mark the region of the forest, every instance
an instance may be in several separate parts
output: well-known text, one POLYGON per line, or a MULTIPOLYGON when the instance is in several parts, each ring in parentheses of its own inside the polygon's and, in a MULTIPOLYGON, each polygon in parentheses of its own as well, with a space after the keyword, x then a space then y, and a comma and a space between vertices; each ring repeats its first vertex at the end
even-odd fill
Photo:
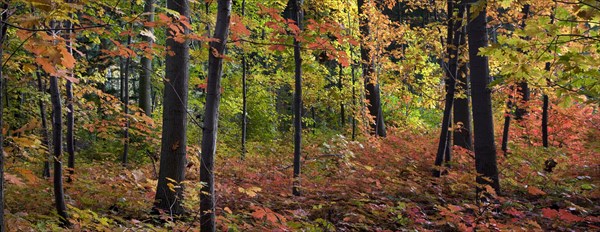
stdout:
POLYGON ((0 231, 469 231, 600 231, 600 0, 101 0, 0 0, 0 231))

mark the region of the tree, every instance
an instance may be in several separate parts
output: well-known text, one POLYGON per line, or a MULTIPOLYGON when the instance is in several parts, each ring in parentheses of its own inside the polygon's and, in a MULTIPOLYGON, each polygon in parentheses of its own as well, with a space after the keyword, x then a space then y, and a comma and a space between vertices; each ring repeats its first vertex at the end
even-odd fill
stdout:
MULTIPOLYGON (((510 112, 514 104, 516 108, 514 112, 516 121, 521 121, 527 113, 526 108, 520 106, 526 104, 530 97, 530 92, 528 84, 526 80, 523 80, 517 84, 517 96, 509 95, 509 98, 507 102, 507 109, 505 113, 505 118, 503 130, 502 142, 501 149, 506 156, 508 149, 508 144, 509 130, 511 117, 510 112)), ((527 4, 523 6, 522 12, 524 13, 521 25, 521 28, 524 29, 526 25, 526 21, 530 10, 530 6, 531 5, 527 4)))
POLYGON ((444 68, 446 77, 445 79, 446 85, 446 93, 444 111, 439 144, 435 161, 436 168, 434 171, 434 176, 438 177, 441 175, 439 168, 442 164, 450 161, 450 145, 451 147, 449 128, 452 125, 451 120, 451 114, 454 101, 455 88, 458 71, 457 73, 458 63, 458 47, 462 40, 464 40, 458 32, 462 26, 462 15, 464 12, 458 3, 456 7, 454 6, 453 0, 449 0, 447 4, 448 10, 448 27, 446 43, 447 45, 447 57, 448 61, 444 68), (455 19, 453 13, 455 8, 459 8, 458 17, 455 19))
MULTIPOLYGON (((43 177, 48 178, 50 177, 50 161, 52 156, 49 150, 49 141, 47 121, 46 108, 43 98, 40 98, 38 101, 40 111, 41 125, 42 141, 42 145, 48 148, 48 156, 44 160, 44 165, 42 175, 43 177)), ((38 66, 37 74, 36 72, 37 78, 38 89, 41 95, 45 95, 46 91, 45 80, 42 80, 42 75, 43 75, 41 71, 38 66)))
POLYGON ((50 80, 50 89, 52 108, 52 112, 53 124, 52 128, 53 154, 54 165, 53 182, 55 202, 55 206, 61 222, 62 226, 69 226, 70 224, 66 210, 66 206, 64 196, 62 162, 63 147, 62 144, 63 139, 62 136, 62 107, 58 79, 57 75, 51 75, 50 80))
POLYGON ((359 29, 362 40, 360 49, 361 55, 363 76, 366 93, 365 94, 366 98, 369 102, 368 108, 370 115, 375 117, 375 121, 371 125, 372 132, 378 136, 385 137, 386 133, 381 104, 380 92, 378 80, 375 75, 375 69, 371 54, 371 50, 365 42, 366 39, 370 33, 369 28, 369 21, 366 15, 364 15, 365 0, 358 0, 358 11, 360 19, 360 24, 359 29))
MULTIPOLYGON (((520 122, 527 113, 526 104, 529 101, 530 97, 530 89, 528 84, 526 80, 522 80, 518 85, 518 91, 519 95, 517 99, 515 107, 516 107, 515 112, 515 119, 520 122)), ((530 12, 530 4, 525 4, 522 10, 523 16, 521 24, 521 28, 524 30, 526 25, 526 21, 530 12)))
MULTIPOLYGON (((0 231, 5 231, 4 214, 4 181, 5 183, 4 172, 5 160, 3 144, 4 142, 3 132, 0 132, 0 231)), ((7 28, 6 21, 8 17, 8 3, 2 3, 2 13, 0 17, 2 20, 0 23, 0 64, 4 63, 3 62, 4 48, 4 44, 6 36, 7 28)), ((3 99, 3 95, 2 86, 4 86, 5 82, 3 74, 3 66, 0 66, 0 125, 0 129, 3 128, 3 102, 1 99, 3 99)))
MULTIPOLYGON (((242 52, 242 102, 243 100, 242 107, 242 159, 244 159, 247 151, 246 149, 247 127, 248 118, 247 105, 247 71, 248 73, 247 66, 247 58, 245 52, 242 52)), ((246 4, 246 0, 243 0, 241 8, 242 15, 244 18, 245 14, 246 4)))
MULTIPOLYGON (((471 113, 469 105, 470 101, 469 102, 470 93, 468 83, 468 75, 466 63, 459 58, 458 61, 458 65, 456 77, 456 89, 462 92, 464 96, 459 97, 455 97, 453 107, 453 118, 454 122, 453 139, 453 145, 459 146, 466 149, 472 150, 471 123, 471 113)), ((461 22, 455 22, 461 27, 455 29, 461 38, 458 44, 454 44, 459 51, 458 56, 461 57, 463 49, 466 44, 466 25, 462 23, 464 20, 466 6, 465 1, 461 1, 456 7, 460 7, 459 12, 459 19, 461 22)))
POLYGON ((467 25, 469 54, 470 62, 470 80, 472 88, 472 96, 471 94, 473 116, 474 132, 475 139, 474 144, 476 170, 478 174, 477 181, 479 184, 490 185, 499 193, 500 189, 497 164, 496 151, 494 140, 494 133, 492 109, 491 96, 491 91, 488 86, 490 82, 489 67, 488 56, 483 56, 478 54, 480 48, 486 47, 488 43, 487 32, 486 7, 487 1, 483 0, 483 7, 479 8, 479 12, 474 12, 475 8, 471 6, 479 1, 477 0, 470 0, 469 5, 468 18, 472 19, 467 25))
POLYGON ((181 204, 183 189, 182 182, 185 177, 187 136, 186 138, 187 124, 187 113, 189 70, 189 41, 180 42, 176 41, 174 37, 179 34, 188 34, 190 29, 185 26, 189 17, 189 2, 186 0, 167 0, 167 8, 180 14, 180 21, 176 21, 181 24, 182 31, 177 31, 170 28, 178 28, 176 27, 170 27, 166 33, 168 36, 166 43, 168 50, 165 63, 166 66, 164 84, 165 86, 163 100, 164 107, 163 112, 163 125, 161 145, 160 164, 158 184, 155 199, 154 207, 159 210, 163 210, 175 215, 182 214, 184 210, 181 204))
POLYGON ((221 81, 223 66, 223 57, 228 37, 231 13, 232 0, 219 0, 217 8, 217 16, 213 38, 217 40, 210 42, 209 51, 209 56, 205 110, 203 134, 201 148, 200 181, 205 183, 201 189, 200 200, 200 214, 201 231, 216 231, 215 218, 215 201, 214 178, 214 160, 216 149, 219 110, 221 94, 221 81))
MULTIPOLYGON (((302 99, 302 62, 300 46, 301 46, 296 33, 293 40, 294 48, 295 74, 294 103, 294 152, 293 193, 296 197, 300 195, 300 190, 301 156, 302 134, 302 106, 303 108, 302 99)), ((299 30, 302 30, 302 17, 301 6, 304 0, 290 0, 292 5, 291 12, 292 18, 299 30)), ((314 117, 314 110, 313 112, 313 119, 314 117)), ((300 31, 296 32, 300 34, 300 31)))
MULTIPOLYGON (((142 56, 140 61, 141 65, 141 71, 139 85, 139 105, 146 115, 150 116, 152 112, 152 102, 151 91, 152 83, 151 81, 153 72, 152 61, 151 53, 142 56)), ((155 0, 145 0, 144 12, 148 14, 147 19, 148 23, 154 22, 154 13, 155 9, 154 4, 155 0)), ((146 35, 145 38, 148 48, 151 51, 154 41, 152 37, 146 35)), ((154 30, 154 27, 144 27, 148 34, 153 34, 154 30)))
MULTIPOLYGON (((72 78, 67 78, 66 87, 66 94, 67 116, 67 120, 66 127, 67 125, 66 136, 66 144, 67 148, 68 160, 67 166, 69 175, 68 176, 67 182, 71 182, 75 167, 75 159, 74 136, 74 113, 73 100, 74 102, 73 93, 73 82, 71 81, 74 77, 74 71, 70 70, 68 75, 72 78)), ((64 35, 66 42, 67 49, 72 56, 73 54, 73 47, 74 45, 72 41, 73 30, 67 29, 64 35)), ((72 28, 72 23, 66 20, 65 24, 65 28, 72 28)), ((66 1, 69 3, 72 1, 66 1)))

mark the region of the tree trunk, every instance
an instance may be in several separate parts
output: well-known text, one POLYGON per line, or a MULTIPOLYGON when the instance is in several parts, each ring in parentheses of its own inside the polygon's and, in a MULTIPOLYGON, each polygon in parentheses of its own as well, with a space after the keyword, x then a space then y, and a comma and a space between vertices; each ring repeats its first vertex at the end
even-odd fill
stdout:
MULTIPOLYGON (((187 124, 187 105, 188 95, 189 65, 189 40, 182 43, 176 42, 173 38, 168 38, 165 46, 169 48, 173 55, 167 54, 166 59, 163 104, 163 125, 161 147, 160 166, 158 184, 154 204, 155 208, 177 215, 182 214, 184 210, 181 204, 183 189, 182 182, 185 177, 187 136, 186 138, 187 124), (177 186, 173 191, 169 188, 169 184, 177 186)), ((168 9, 176 11, 182 16, 189 17, 189 4, 187 0, 168 0, 167 5, 168 9)), ((174 33, 167 29, 167 34, 174 33)), ((188 34, 188 29, 185 29, 185 33, 188 34)))
MULTIPOLYGON (((42 174, 44 178, 50 178, 50 161, 52 157, 50 151, 48 130, 47 121, 46 108, 44 102, 41 97, 38 101, 38 106, 39 104, 41 122, 42 126, 41 130, 42 136, 42 145, 48 149, 48 156, 44 160, 44 166, 42 174)), ((38 89, 42 96, 46 94, 45 80, 42 80, 42 73, 38 67, 37 75, 37 79, 38 89)))
POLYGON ((224 53, 229 32, 230 17, 232 4, 231 0, 218 0, 218 6, 217 19, 215 25, 214 37, 217 41, 210 42, 209 53, 209 66, 207 80, 205 111, 203 134, 201 148, 200 181, 206 184, 201 188, 200 201, 200 214, 201 231, 208 232, 216 231, 215 218, 215 201, 214 178, 214 160, 216 149, 218 126, 218 118, 221 92, 221 80, 223 64, 223 60, 222 56, 216 56, 224 53))
MULTIPOLYGON (((66 95, 67 115, 67 119, 66 142, 68 158, 68 163, 67 167, 68 173, 67 182, 72 182, 72 177, 74 173, 75 163, 74 137, 74 125, 73 88, 73 83, 69 80, 67 80, 66 87, 66 95)), ((73 55, 73 44, 71 38, 72 32, 71 30, 67 30, 64 36, 66 40, 67 49, 68 49, 71 55, 73 55)), ((73 25, 68 21, 66 21, 65 26, 66 28, 70 28, 73 25)), ((74 71, 70 70, 71 77, 74 77, 74 71)))
MULTIPOLYGON (((242 101, 243 99, 242 113, 242 159, 244 159, 246 155, 247 150, 246 149, 247 125, 247 63, 246 56, 245 52, 242 51, 242 101)), ((244 0, 242 2, 242 17, 246 16, 245 15, 245 9, 246 1, 244 0)))
POLYGON ((446 72, 446 91, 444 112, 442 122, 441 131, 435 163, 434 177, 439 177, 441 173, 440 170, 441 165, 450 161, 450 135, 449 127, 452 125, 451 120, 451 115, 454 99, 458 57, 458 51, 457 47, 460 42, 460 35, 454 31, 461 27, 460 26, 461 20, 454 20, 453 12, 455 7, 452 0, 448 0, 447 4, 448 20, 446 45, 447 43, 447 56, 448 62, 442 65, 447 65, 444 69, 446 72))
MULTIPOLYGON (((468 82, 467 63, 458 63, 456 78, 456 86, 460 89, 464 91, 465 97, 463 98, 455 98, 453 106, 454 131, 453 132, 453 144, 472 151, 471 124, 471 114, 469 105, 470 101, 469 100, 470 94, 468 82)), ((456 22, 458 26, 460 41, 454 46, 458 46, 459 51, 458 55, 462 56, 460 52, 464 51, 460 49, 466 45, 466 27, 463 23, 466 5, 463 0, 458 6, 459 7, 459 18, 460 22, 456 22)))
POLYGON ((362 15, 363 13, 364 0, 358 0, 358 12, 360 16, 360 24, 359 28, 362 39, 361 48, 361 59, 363 64, 362 66, 365 88, 365 94, 366 98, 369 102, 368 109, 370 115, 375 117, 374 123, 371 123, 371 127, 372 133, 382 137, 386 137, 386 131, 381 106, 379 85, 377 78, 373 79, 375 75, 373 63, 370 50, 365 43, 365 39, 370 33, 368 25, 368 19, 362 15))
MULTIPOLYGON (((152 104, 151 89, 152 85, 151 81, 153 73, 152 60, 146 57, 146 55, 142 55, 140 62, 141 64, 141 71, 139 83, 139 106, 144 112, 147 116, 151 116, 152 112, 152 104)), ((147 22, 154 22, 154 13, 155 9, 154 4, 155 0, 145 0, 144 12, 148 14, 147 22)), ((153 42, 154 42, 152 38, 146 36, 145 38, 148 48, 152 50, 153 42)), ((153 33, 155 29, 152 27, 146 27, 145 29, 153 33)))
MULTIPOLYGON (((478 174, 477 180, 478 184, 491 185, 498 194, 500 189, 497 164, 496 149, 494 141, 494 133, 491 94, 488 84, 490 83, 489 64, 487 57, 478 55, 479 49, 486 47, 488 43, 486 29, 487 26, 486 17, 487 12, 485 6, 488 2, 484 2, 484 8, 474 15, 469 8, 468 18, 472 19, 467 26, 469 41, 468 39, 471 74, 472 98, 474 129, 475 138, 474 143, 476 169, 478 174)), ((479 1, 477 0, 469 0, 470 5, 479 1)))
POLYGON ((549 148, 548 137, 548 112, 549 102, 548 95, 544 94, 543 97, 543 102, 542 121, 542 138, 543 146, 547 148, 548 146, 549 148))
POLYGON ((53 122, 53 145, 54 173, 53 178, 55 201, 55 206, 61 222, 62 226, 69 226, 68 215, 66 211, 66 206, 64 198, 62 166, 62 107, 58 82, 58 78, 55 76, 50 76, 50 86, 51 100, 53 108, 52 112, 53 122))
MULTIPOLYGON (((293 41, 294 47, 295 73, 294 109, 294 150, 293 191, 293 195, 297 196, 301 195, 300 188, 301 158, 302 130, 302 109, 303 105, 302 100, 302 62, 300 46, 300 42, 295 36, 293 41)), ((301 7, 303 0, 290 0, 292 3, 292 18, 298 27, 302 30, 302 19, 303 17, 301 7)), ((313 114, 313 120, 314 118, 314 112, 313 114)))
MULTIPOLYGON (((123 72, 124 89, 123 94, 124 97, 123 101, 124 107, 125 123, 123 131, 124 143, 124 148, 122 156, 122 165, 126 167, 128 162, 129 140, 129 129, 130 123, 128 115, 129 113, 129 75, 131 58, 129 53, 126 59, 123 72)), ((127 48, 131 44, 131 40, 132 40, 131 36, 128 36, 127 43, 127 48)))
MULTIPOLYGON (((340 103, 340 128, 343 129, 345 125, 345 106, 343 101, 344 97, 340 98, 342 99, 340 103)), ((343 89, 343 67, 341 63, 339 63, 338 65, 339 71, 339 75, 338 73, 339 78, 338 83, 338 88, 340 92, 341 93, 342 93, 343 89)), ((343 94, 340 95, 344 96, 343 95, 343 94)))
MULTIPOLYGON (((522 80, 518 85, 518 94, 519 92, 515 106, 515 118, 517 121, 521 121, 525 115, 527 115, 526 103, 529 101, 530 97, 530 90, 528 84, 526 80, 522 80)), ((528 17, 530 10, 530 6, 531 5, 527 4, 523 6, 522 13, 524 14, 522 19, 521 28, 524 29, 526 25, 526 21, 528 17)))
MULTIPOLYGON (((0 226, 0 231, 5 231, 4 214, 4 164, 5 160, 3 146, 3 133, 0 132, 0 226)), ((6 35, 7 25, 3 22, 6 22, 8 15, 8 4, 4 3, 2 6, 2 14, 1 16, 2 22, 0 22, 0 64, 3 64, 4 44, 6 35)), ((3 127, 3 107, 2 96, 3 92, 4 91, 0 90, 0 131, 3 127)), ((0 87, 4 85, 3 66, 0 66, 0 87)))
POLYGON ((507 109, 505 112, 504 118, 504 122, 502 138, 502 142, 501 149, 504 153, 505 157, 507 154, 507 149, 509 129, 511 117, 512 103, 512 94, 510 94, 507 103, 507 109))
MULTIPOLYGON (((521 121, 527 113, 527 109, 524 107, 519 107, 522 105, 526 105, 530 98, 530 91, 526 80, 522 80, 521 82, 517 84, 517 95, 514 99, 512 95, 510 95, 507 104, 507 111, 505 114, 505 118, 503 130, 502 142, 501 149, 506 157, 508 149, 507 147, 509 136, 509 130, 511 118, 510 114, 514 104, 515 108, 514 114, 517 121, 521 121)), ((523 30, 526 25, 526 20, 529 14, 530 8, 530 4, 525 4, 522 11, 524 15, 522 20, 521 27, 523 30)), ((521 49, 518 50, 522 52, 521 49)))
POLYGON ((352 45, 350 49, 351 51, 351 62, 352 60, 351 67, 352 89, 352 103, 353 107, 352 126, 352 140, 355 141, 356 137, 356 113, 357 105, 356 90, 355 86, 356 80, 355 71, 355 67, 354 63, 353 56, 354 55, 352 45))
MULTIPOLYGON (((542 138, 543 146, 547 148, 548 146, 549 148, 548 135, 548 114, 549 102, 549 98, 547 94, 543 94, 543 98, 542 119, 542 138)), ((557 2, 553 1, 555 5, 553 7, 553 12, 551 15, 551 20, 550 24, 554 24, 555 18, 554 10, 555 11, 557 6, 557 2)), ((548 62, 545 65, 545 71, 549 72, 551 69, 551 64, 552 63, 548 62)), ((549 82, 549 78, 546 78, 547 82, 549 82)))

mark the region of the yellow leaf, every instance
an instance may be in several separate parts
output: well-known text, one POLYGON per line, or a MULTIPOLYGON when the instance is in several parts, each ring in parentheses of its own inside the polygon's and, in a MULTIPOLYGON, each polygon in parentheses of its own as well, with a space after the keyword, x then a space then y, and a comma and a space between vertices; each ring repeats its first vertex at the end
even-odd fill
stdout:
POLYGON ((232 210, 230 208, 226 207, 223 209, 223 210, 228 213, 231 214, 232 214, 232 210))

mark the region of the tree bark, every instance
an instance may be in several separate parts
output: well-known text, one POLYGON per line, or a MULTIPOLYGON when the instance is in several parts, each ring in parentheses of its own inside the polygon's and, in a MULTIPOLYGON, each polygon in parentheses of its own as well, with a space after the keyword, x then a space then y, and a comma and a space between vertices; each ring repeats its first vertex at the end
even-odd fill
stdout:
MULTIPOLYGON (((242 51, 242 101, 243 99, 242 113, 242 159, 244 159, 246 155, 247 150, 246 149, 247 125, 247 63, 246 56, 245 52, 242 51)), ((245 9, 246 1, 244 0, 242 2, 242 17, 246 16, 245 15, 245 9)))
POLYGON ((453 14, 455 6, 453 0, 448 0, 447 5, 448 19, 447 40, 446 38, 447 50, 447 57, 448 61, 444 69, 446 73, 446 91, 444 111, 441 131, 435 163, 434 176, 439 177, 441 173, 440 170, 440 166, 450 161, 450 135, 449 127, 451 127, 451 115, 454 99, 457 70, 458 56, 458 47, 461 39, 460 34, 455 31, 461 27, 461 20, 455 20, 453 14))
POLYGON ((211 232, 216 230, 215 219, 215 200, 214 177, 214 160, 216 149, 218 126, 218 118, 221 92, 221 82, 223 63, 223 57, 221 56, 224 52, 229 32, 229 28, 231 13, 232 0, 218 0, 217 13, 217 19, 215 25, 214 37, 217 41, 210 42, 209 51, 209 66, 207 80, 205 111, 203 134, 201 148, 200 181, 206 184, 201 188, 200 201, 200 215, 201 231, 206 231, 211 232))
MULTIPOLYGON (((471 113, 469 105, 470 89, 469 90, 468 80, 467 63, 461 63, 459 57, 456 78, 456 87, 463 90, 465 94, 465 98, 455 98, 453 106, 454 131, 453 132, 453 144, 472 151, 471 124, 471 113)), ((459 5, 459 18, 460 22, 457 21, 460 39, 458 45, 459 52, 458 55, 461 55, 462 49, 466 44, 466 27, 463 23, 466 5, 463 0, 459 5)))
POLYGON ((543 102, 542 121, 542 137, 543 147, 549 147, 548 136, 548 114, 549 102, 548 95, 544 94, 543 97, 543 102))
MULTIPOLYGON (((301 194, 300 189, 301 157, 302 131, 302 109, 303 105, 302 100, 302 62, 300 46, 300 42, 295 36, 293 41, 294 47, 295 73, 294 109, 294 163, 293 180, 293 195, 298 196, 301 194)), ((297 26, 302 30, 302 20, 303 16, 301 10, 301 6, 304 0, 290 0, 292 3, 292 18, 297 26)), ((313 112, 313 120, 314 118, 314 110, 313 112)))
MULTIPOLYGON (((67 167, 68 173, 67 182, 72 182, 72 177, 74 173, 75 165, 75 160, 74 137, 74 125, 73 88, 73 83, 69 80, 67 80, 66 87, 66 94, 67 116, 67 120, 66 127, 67 125, 66 136, 66 142, 68 158, 68 162, 67 167)), ((66 40, 66 45, 68 50, 71 55, 73 55, 73 44, 71 38, 72 30, 67 30, 64 36, 66 40)), ((65 21, 65 28, 69 28, 73 25, 69 21, 65 21)), ((70 70, 69 76, 74 77, 74 70, 70 70)))
MULTIPOLYGON (((474 132, 475 137, 474 144, 476 169, 478 174, 477 183, 484 185, 491 185, 498 194, 500 189, 497 164, 496 149, 494 141, 494 133, 492 107, 491 96, 491 91, 488 87, 490 81, 488 57, 478 55, 479 49, 486 47, 488 43, 487 32, 486 10, 487 0, 482 10, 474 14, 469 8, 468 18, 472 19, 467 26, 469 41, 468 39, 471 76, 470 80, 472 88, 472 104, 473 110, 474 132)), ((470 5, 479 1, 477 0, 469 0, 470 5)))
MULTIPOLYGON (((146 55, 142 55, 140 62, 141 64, 141 71, 139 83, 139 106, 144 112, 147 116, 151 116, 152 112, 152 102, 151 89, 152 85, 151 81, 153 73, 152 60, 146 57, 146 55)), ((154 4, 155 0, 145 0, 144 12, 148 14, 147 22, 154 22, 154 13, 155 9, 154 4)), ((152 49, 153 44, 154 40, 150 37, 146 36, 145 38, 148 48, 152 49)), ((145 29, 153 33, 155 29, 152 27, 145 27, 145 29)))
MULTIPOLYGON (((50 161, 52 157, 50 150, 49 141, 48 129, 47 122, 46 107, 44 102, 41 96, 38 102, 40 112, 41 124, 42 141, 42 145, 48 149, 48 156, 44 160, 44 165, 42 175, 45 179, 50 177, 50 161)), ((37 72, 37 78, 38 90, 42 96, 46 94, 45 80, 42 80, 42 73, 39 69, 37 72)))
MULTIPOLYGON (((345 107, 343 99, 344 99, 342 96, 341 100, 342 99, 340 103, 340 128, 343 129, 345 125, 345 107)), ((338 63, 339 72, 338 77, 339 77, 338 84, 338 88, 341 94, 343 90, 343 65, 340 63, 338 63)))
POLYGON ((50 86, 51 100, 53 108, 52 112, 53 122, 53 138, 54 170, 53 178, 55 201, 55 206, 61 222, 62 226, 69 226, 68 215, 66 211, 66 206, 64 196, 62 166, 62 106, 60 96, 60 92, 58 84, 58 78, 55 76, 50 76, 50 86))
MULTIPOLYGON (((4 214, 4 166, 5 160, 3 146, 4 137, 1 131, 3 127, 3 104, 2 97, 4 91, 0 90, 0 231, 5 231, 4 214)), ((6 36, 7 25, 5 23, 8 17, 8 3, 2 3, 2 15, 0 16, 2 20, 0 23, 0 64, 3 64, 4 44, 6 36)), ((3 66, 0 66, 0 87, 4 86, 3 66)))
MULTIPOLYGON (((528 114, 528 112, 526 108, 526 103, 529 101, 530 97, 530 90, 528 84, 526 80, 522 80, 518 85, 518 91, 519 95, 516 102, 515 107, 515 120, 520 121, 522 120, 524 116, 528 114)), ((522 19, 521 28, 524 29, 526 25, 526 21, 528 17, 530 10, 530 6, 531 5, 527 4, 523 6, 522 13, 524 14, 522 19)))
MULTIPOLYGON (((183 187, 182 182, 185 177, 187 136, 186 138, 187 124, 187 112, 189 69, 189 40, 182 43, 177 42, 172 38, 167 38, 166 45, 174 55, 167 54, 165 63, 166 67, 165 71, 166 75, 164 82, 165 86, 163 100, 163 125, 161 147, 160 166, 158 184, 155 199, 154 207, 176 215, 184 214, 184 210, 181 204, 182 199, 183 187), (173 192, 169 186, 170 184, 176 186, 173 192)), ((168 0, 167 5, 168 9, 178 12, 181 16, 189 18, 189 2, 186 0, 168 0)), ((168 28, 166 34, 174 33, 168 28)), ((185 29, 184 33, 188 34, 188 29, 185 29)))
MULTIPOLYGON (((129 129, 130 123, 128 115, 129 113, 129 75, 131 58, 129 53, 126 59, 123 72, 123 79, 124 83, 123 85, 124 89, 123 94, 124 98, 123 101, 124 107, 125 123, 123 131, 124 143, 124 148, 122 156, 122 165, 126 167, 128 163, 129 141, 129 129)), ((131 43, 132 38, 130 34, 127 40, 127 48, 131 43)))
POLYGON ((365 88, 365 97, 369 102, 368 109, 370 115, 375 117, 374 123, 370 124, 372 133, 379 136, 384 137, 386 136, 386 130, 381 107, 379 84, 377 78, 373 78, 375 74, 373 60, 372 62, 371 52, 364 40, 370 33, 368 25, 368 19, 363 15, 364 0, 358 0, 358 12, 360 16, 360 24, 359 28, 362 39, 361 46, 361 59, 363 64, 362 66, 365 88))

